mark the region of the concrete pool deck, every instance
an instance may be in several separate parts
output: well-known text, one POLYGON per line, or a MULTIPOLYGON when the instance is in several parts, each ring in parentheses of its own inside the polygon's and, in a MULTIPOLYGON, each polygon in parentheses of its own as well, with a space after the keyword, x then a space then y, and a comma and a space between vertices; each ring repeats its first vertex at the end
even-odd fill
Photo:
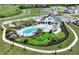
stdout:
MULTIPOLYGON (((23 36, 26 37, 35 35, 35 33, 38 29, 42 29, 44 33, 45 32, 48 32, 53 29, 54 29, 52 25, 44 24, 38 24, 33 26, 27 27, 25 27, 21 29, 16 31, 16 32, 19 36, 23 36)), ((56 31, 53 32, 52 30, 52 32, 55 34, 59 33, 60 31, 61 33, 61 30, 59 26, 56 31)))

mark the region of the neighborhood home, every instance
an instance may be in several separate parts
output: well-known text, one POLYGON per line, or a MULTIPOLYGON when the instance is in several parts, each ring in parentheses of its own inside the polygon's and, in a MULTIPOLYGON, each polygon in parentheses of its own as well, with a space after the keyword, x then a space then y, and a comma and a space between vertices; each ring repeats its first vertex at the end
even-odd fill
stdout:
POLYGON ((79 7, 71 7, 69 8, 65 10, 64 9, 64 13, 74 14, 75 13, 79 13, 79 7))

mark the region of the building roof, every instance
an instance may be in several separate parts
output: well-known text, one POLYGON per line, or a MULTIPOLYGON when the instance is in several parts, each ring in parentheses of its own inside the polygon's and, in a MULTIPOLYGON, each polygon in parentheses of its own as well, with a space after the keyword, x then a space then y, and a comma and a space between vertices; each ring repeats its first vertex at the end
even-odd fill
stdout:
POLYGON ((60 21, 60 18, 58 16, 54 15, 51 15, 44 20, 45 21, 47 21, 58 22, 60 21))

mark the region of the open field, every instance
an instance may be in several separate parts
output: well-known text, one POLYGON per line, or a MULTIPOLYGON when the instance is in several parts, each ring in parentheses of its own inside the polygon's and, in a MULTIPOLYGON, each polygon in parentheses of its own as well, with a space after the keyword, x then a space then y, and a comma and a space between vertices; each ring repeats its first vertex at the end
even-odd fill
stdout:
POLYGON ((38 16, 43 15, 45 14, 40 11, 44 8, 29 8, 30 12, 28 15, 29 16, 38 16))
POLYGON ((8 5, 0 5, 0 17, 2 18, 6 17, 13 16, 22 12, 21 11, 18 7, 19 6, 11 5, 12 6, 8 5))
POLYGON ((25 12, 24 15, 19 17, 20 16, 16 17, 12 16, 8 18, 6 17, 7 18, 2 18, 5 20, 0 20, 0 22, 6 21, 7 20, 11 20, 20 19, 28 17, 35 16, 46 15, 42 13, 39 11, 43 8, 30 8, 28 9, 23 9, 26 10, 26 14, 25 12))

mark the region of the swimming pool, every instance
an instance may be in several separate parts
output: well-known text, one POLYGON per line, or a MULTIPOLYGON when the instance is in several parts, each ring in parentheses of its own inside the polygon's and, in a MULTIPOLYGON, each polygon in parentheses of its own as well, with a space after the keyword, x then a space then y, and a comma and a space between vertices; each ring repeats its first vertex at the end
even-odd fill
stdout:
POLYGON ((28 33, 26 34, 32 33, 37 31, 37 28, 33 27, 26 29, 21 33, 25 34, 28 33))
POLYGON ((49 32, 50 30, 51 29, 47 28, 48 27, 43 25, 43 27, 39 25, 38 26, 34 26, 28 27, 23 28, 17 31, 16 31, 19 36, 28 37, 29 36, 33 36, 35 33, 39 28, 43 30, 45 32, 49 32))

